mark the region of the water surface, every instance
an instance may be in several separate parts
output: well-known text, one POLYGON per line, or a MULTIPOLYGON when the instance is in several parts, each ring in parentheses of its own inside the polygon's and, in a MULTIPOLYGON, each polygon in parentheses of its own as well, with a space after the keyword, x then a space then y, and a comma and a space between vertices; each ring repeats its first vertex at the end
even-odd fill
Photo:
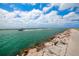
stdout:
POLYGON ((45 41, 46 40, 51 36, 55 35, 57 33, 64 31, 64 29, 58 29, 54 28, 56 29, 47 29, 35 30, 37 29, 27 30, 22 31, 14 30, 0 30, 0 56, 11 56, 15 55, 20 51, 25 48, 32 47, 34 44, 45 41))

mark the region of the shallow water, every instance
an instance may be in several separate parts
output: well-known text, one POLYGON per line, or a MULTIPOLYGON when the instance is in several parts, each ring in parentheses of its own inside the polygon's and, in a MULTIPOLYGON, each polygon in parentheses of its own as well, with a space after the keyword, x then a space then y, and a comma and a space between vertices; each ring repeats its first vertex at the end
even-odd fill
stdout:
POLYGON ((31 30, 20 31, 16 30, 0 30, 0 56, 14 56, 15 55, 20 51, 25 48, 32 47, 34 44, 45 41, 46 40, 51 36, 55 35, 55 34, 63 31, 66 29, 60 29, 56 28, 54 29, 50 29, 36 30, 33 29, 31 30))

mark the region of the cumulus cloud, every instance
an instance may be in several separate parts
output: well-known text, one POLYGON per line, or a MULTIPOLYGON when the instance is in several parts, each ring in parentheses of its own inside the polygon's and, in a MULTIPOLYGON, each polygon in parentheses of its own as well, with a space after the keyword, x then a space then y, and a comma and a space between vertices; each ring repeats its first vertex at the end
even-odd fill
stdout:
POLYGON ((71 21, 79 21, 79 14, 74 13, 76 12, 72 12, 64 16, 63 17, 63 18, 71 21))
POLYGON ((54 27, 61 26, 61 27, 65 25, 66 24, 74 24, 74 21, 77 21, 78 23, 79 18, 79 14, 74 13, 76 12, 71 12, 68 14, 64 16, 62 16, 58 15, 58 11, 54 11, 54 10, 47 14, 44 14, 44 12, 47 12, 52 6, 56 5, 60 5, 59 10, 63 10, 67 8, 71 8, 72 7, 73 9, 74 5, 72 4, 68 4, 70 5, 65 4, 67 5, 63 4, 52 4, 48 5, 48 6, 43 8, 43 11, 41 11, 37 9, 32 9, 34 10, 27 12, 29 11, 25 11, 15 10, 13 12, 9 12, 3 9, 0 9, 0 29, 3 28, 22 28, 37 27, 54 27))
POLYGON ((64 10, 70 8, 78 7, 79 9, 79 4, 77 3, 63 3, 59 5, 59 10, 64 10))
POLYGON ((58 15, 57 12, 58 11, 53 11, 50 13, 45 15, 43 14, 37 19, 33 21, 32 19, 29 23, 29 24, 32 23, 30 24, 35 24, 40 25, 41 23, 43 27, 44 24, 46 27, 47 23, 49 27, 49 24, 51 27, 51 24, 53 28, 54 26, 52 25, 59 26, 63 26, 65 24, 66 20, 62 19, 62 16, 58 15))
POLYGON ((0 29, 1 27, 4 28, 19 28, 26 27, 35 26, 39 27, 44 25, 44 26, 48 24, 48 25, 51 24, 56 24, 54 23, 59 24, 60 22, 62 21, 60 21, 62 17, 58 15, 57 16, 57 11, 52 11, 51 13, 44 15, 42 11, 34 9, 33 10, 29 12, 25 11, 18 11, 18 10, 11 12, 6 11, 2 9, 0 9, 0 13, 1 11, 0 16, 1 14, 0 19, 0 29), (19 16, 19 17, 18 18, 18 16, 19 16), (59 21, 59 19, 60 19, 60 20, 59 21), (42 24, 42 25, 41 26, 41 24, 42 24))
POLYGON ((44 13, 48 11, 51 7, 44 7, 43 10, 44 13))
POLYGON ((73 28, 79 28, 79 14, 74 13, 76 12, 72 12, 68 14, 64 16, 63 15, 63 19, 67 21, 64 25, 64 27, 73 28))
POLYGON ((3 9, 0 9, 0 29, 2 27, 2 28, 9 28, 10 27, 10 28, 21 28, 21 27, 26 27, 26 25, 28 25, 29 22, 31 22, 31 23, 35 21, 35 19, 39 18, 41 14, 43 13, 40 11, 39 10, 35 10, 35 9, 30 12, 26 12, 26 11, 19 11, 17 10, 18 11, 8 12, 9 11, 3 10, 3 9), (19 16, 19 17, 18 17, 19 16), (32 22, 31 22, 32 21, 32 22))
POLYGON ((15 18, 16 15, 18 15, 14 12, 9 12, 2 9, 0 9, 0 28, 17 28, 22 27, 22 23, 23 24, 21 20, 18 20, 21 18, 15 18))
POLYGON ((59 6, 61 4, 57 3, 50 3, 52 4, 47 4, 47 6, 43 8, 43 12, 45 13, 46 12, 54 6, 59 6))
POLYGON ((48 4, 47 6, 43 8, 43 12, 45 13, 46 12, 55 5, 53 4, 48 4))

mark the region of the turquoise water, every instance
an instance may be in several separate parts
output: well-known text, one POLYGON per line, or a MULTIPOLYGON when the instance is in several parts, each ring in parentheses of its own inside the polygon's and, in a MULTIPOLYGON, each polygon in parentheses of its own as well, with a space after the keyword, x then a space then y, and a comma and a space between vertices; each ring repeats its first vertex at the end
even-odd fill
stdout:
POLYGON ((34 44, 45 41, 46 40, 51 36, 56 34, 57 33, 64 31, 64 29, 46 29, 48 30, 45 29, 41 30, 37 30, 33 29, 33 30, 28 31, 30 30, 26 31, 22 31, 14 30, 0 30, 0 56, 14 56, 15 55, 23 49, 25 48, 32 47, 34 44))

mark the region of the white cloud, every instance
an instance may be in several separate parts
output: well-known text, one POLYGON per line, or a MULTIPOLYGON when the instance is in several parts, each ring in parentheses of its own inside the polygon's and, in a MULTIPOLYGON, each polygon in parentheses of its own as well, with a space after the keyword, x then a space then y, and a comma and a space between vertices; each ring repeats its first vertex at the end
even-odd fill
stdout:
POLYGON ((46 12, 54 6, 59 6, 59 3, 50 3, 52 4, 47 4, 47 6, 43 8, 43 12, 45 13, 46 12))
POLYGON ((45 15, 41 15, 37 20, 35 20, 36 23, 41 24, 47 24, 58 25, 59 26, 64 24, 65 22, 64 21, 66 20, 62 19, 62 16, 58 15, 57 16, 57 11, 53 11, 50 13, 45 15))
POLYGON ((27 27, 38 26, 36 27, 44 26, 48 24, 54 24, 52 23, 56 24, 54 23, 59 21, 57 19, 61 18, 61 17, 57 15, 57 11, 52 11, 50 14, 44 15, 42 11, 34 9, 31 11, 29 12, 25 11, 27 12, 21 11, 19 11, 9 12, 2 9, 1 8, 0 13, 1 11, 0 16, 1 14, 0 19, 0 28, 18 28, 25 27, 29 26, 27 27), (21 17, 16 17, 18 15, 21 17), (55 21, 55 19, 56 19, 56 20, 55 21), (41 25, 42 24, 44 25, 41 25))
POLYGON ((5 11, 7 10, 0 9, 0 13, 1 11, 0 16, 0 29, 1 27, 4 28, 2 27, 7 28, 16 28, 20 27, 18 28, 25 27, 29 22, 33 21, 31 22, 35 21, 35 19, 39 18, 42 13, 41 11, 37 10, 35 10, 35 9, 30 12, 17 11, 11 12, 5 11), (18 14, 20 17, 17 17, 18 14))
POLYGON ((43 14, 42 11, 35 9, 32 10, 32 11, 28 13, 28 14, 30 18, 35 20, 36 19, 43 14))
POLYGON ((44 13, 48 11, 51 7, 44 7, 43 10, 44 13))
POLYGON ((29 27, 42 27, 46 26, 44 27, 50 26, 54 27, 51 25, 57 26, 55 25, 60 26, 64 26, 64 24, 71 22, 73 22, 70 20, 75 19, 79 19, 79 15, 74 13, 75 12, 72 12, 68 14, 63 17, 57 14, 58 12, 57 11, 53 11, 45 15, 44 15, 42 11, 35 9, 33 9, 33 10, 29 12, 25 11, 16 10, 12 12, 9 12, 5 10, 1 9, 0 10, 0 28, 16 28, 29 27), (18 14, 20 17, 17 17, 18 14))
POLYGON ((79 20, 79 14, 74 13, 76 12, 72 12, 62 17, 64 18, 64 19, 72 21, 72 20, 77 21, 75 20, 79 20))
POLYGON ((46 12, 55 5, 53 4, 47 4, 47 6, 43 8, 43 12, 45 13, 46 12))
POLYGON ((59 5, 59 10, 64 10, 70 8, 79 7, 79 4, 77 3, 63 3, 59 5))
POLYGON ((72 12, 68 14, 63 17, 64 20, 66 20, 66 24, 65 22, 64 27, 69 27, 70 29, 70 27, 74 28, 78 28, 79 26, 79 14, 74 13, 76 12, 72 12))

